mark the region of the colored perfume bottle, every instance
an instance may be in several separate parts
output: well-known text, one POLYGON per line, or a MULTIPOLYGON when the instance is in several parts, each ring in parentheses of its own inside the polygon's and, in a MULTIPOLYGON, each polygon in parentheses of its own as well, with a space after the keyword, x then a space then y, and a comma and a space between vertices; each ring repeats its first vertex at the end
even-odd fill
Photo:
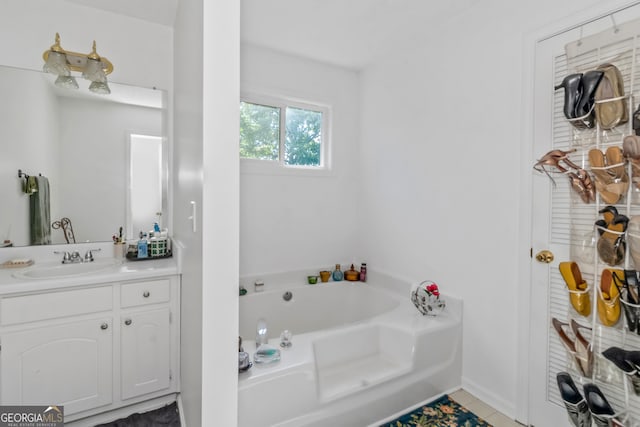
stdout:
POLYGON ((332 277, 334 281, 342 281, 343 279, 343 273, 341 270, 340 264, 336 264, 335 269, 333 272, 332 277))

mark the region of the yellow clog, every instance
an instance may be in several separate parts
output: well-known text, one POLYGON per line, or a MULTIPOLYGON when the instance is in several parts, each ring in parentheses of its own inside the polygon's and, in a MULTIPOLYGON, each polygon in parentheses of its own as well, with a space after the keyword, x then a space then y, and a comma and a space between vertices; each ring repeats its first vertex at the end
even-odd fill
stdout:
POLYGON ((605 269, 602 271, 599 290, 597 297, 597 305, 598 315, 601 323, 606 326, 614 326, 619 320, 621 311, 620 304, 620 296, 619 291, 613 280, 613 276, 616 276, 620 283, 624 283, 624 271, 619 269, 605 269))
POLYGON ((585 317, 589 316, 591 310, 591 306, 587 282, 584 281, 577 263, 570 261, 567 262, 561 262, 559 265, 559 269, 562 276, 567 285, 569 292, 569 296, 571 304, 578 313, 585 317))

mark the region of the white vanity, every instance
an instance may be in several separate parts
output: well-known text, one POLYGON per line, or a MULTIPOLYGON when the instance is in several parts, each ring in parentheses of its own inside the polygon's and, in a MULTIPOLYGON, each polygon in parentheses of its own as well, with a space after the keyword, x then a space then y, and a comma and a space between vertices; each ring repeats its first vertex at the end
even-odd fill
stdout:
MULTIPOLYGON (((141 410, 151 402, 174 401, 179 390, 180 274, 174 258, 146 261, 125 261, 94 272, 67 275, 57 272, 54 278, 35 271, 47 263, 36 263, 27 269, 0 269, 0 405, 64 405, 65 422, 80 420, 99 414, 110 413, 101 417, 101 423, 141 410)), ((94 417, 85 421, 90 424, 97 424, 94 417)))

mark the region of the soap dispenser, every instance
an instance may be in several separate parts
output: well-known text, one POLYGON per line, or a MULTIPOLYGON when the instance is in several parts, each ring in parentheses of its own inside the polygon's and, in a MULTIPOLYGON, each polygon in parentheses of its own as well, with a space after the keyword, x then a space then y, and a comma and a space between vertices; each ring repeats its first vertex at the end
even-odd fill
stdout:
POLYGON ((141 231, 140 230, 139 236, 140 238, 137 245, 138 252, 137 254, 137 258, 148 258, 148 243, 146 239, 146 234, 141 231))
POLYGON ((342 281, 343 279, 343 273, 341 270, 340 264, 336 264, 335 269, 332 275, 333 281, 342 281))

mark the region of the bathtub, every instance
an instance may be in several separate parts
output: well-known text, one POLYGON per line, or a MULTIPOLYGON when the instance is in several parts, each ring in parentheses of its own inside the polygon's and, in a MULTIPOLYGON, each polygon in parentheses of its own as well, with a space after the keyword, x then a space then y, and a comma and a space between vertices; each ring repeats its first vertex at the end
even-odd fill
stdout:
POLYGON ((239 374, 238 395, 238 423, 240 427, 259 426, 297 427, 333 425, 363 427, 432 397, 459 387, 461 383, 461 300, 444 295, 448 307, 437 317, 422 316, 409 300, 411 284, 385 275, 370 272, 368 282, 330 282, 313 285, 301 284, 304 274, 287 277, 263 278, 265 291, 256 292, 248 285, 249 293, 240 297, 240 334, 243 339, 243 349, 254 357, 257 319, 267 320, 269 343, 281 349, 281 360, 270 364, 254 364, 248 371, 239 374), (280 333, 288 329, 293 335, 291 348, 280 348, 280 333), (287 302, 283 296, 289 292, 291 297, 287 302))

